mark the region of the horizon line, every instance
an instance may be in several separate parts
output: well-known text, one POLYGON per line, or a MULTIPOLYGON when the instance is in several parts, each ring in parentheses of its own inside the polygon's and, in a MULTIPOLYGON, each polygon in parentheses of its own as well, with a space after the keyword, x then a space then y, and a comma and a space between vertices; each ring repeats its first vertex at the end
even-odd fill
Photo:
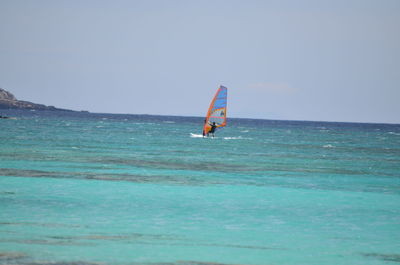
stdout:
MULTIPOLYGON (((295 119, 285 119, 263 118, 240 117, 239 117, 227 117, 227 119, 239 119, 258 120, 281 121, 287 121, 304 122, 337 123, 343 123, 366 124, 371 124, 392 125, 400 125, 400 123, 382 122, 372 122, 350 121, 335 121, 317 120, 295 119)), ((72 110, 74 112, 88 113, 95 114, 100 114, 123 115, 132 115, 155 116, 164 116, 181 117, 204 118, 204 116, 186 115, 164 114, 159 114, 137 113, 120 113, 98 112, 94 112, 86 110, 72 110)), ((47 110, 53 112, 66 112, 71 111, 71 109, 67 109, 63 110, 47 110)), ((3 109, 6 110, 13 110, 32 111, 27 109, 3 109)), ((44 111, 48 111, 46 110, 34 110, 39 112, 44 111)))

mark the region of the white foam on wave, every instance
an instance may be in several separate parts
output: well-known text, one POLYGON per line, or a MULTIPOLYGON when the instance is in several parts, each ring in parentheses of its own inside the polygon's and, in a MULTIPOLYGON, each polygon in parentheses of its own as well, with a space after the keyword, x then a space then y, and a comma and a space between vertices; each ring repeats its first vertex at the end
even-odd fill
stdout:
POLYGON ((240 136, 236 137, 225 137, 222 139, 227 140, 233 140, 244 139, 240 136))
POLYGON ((250 138, 239 136, 235 137, 225 137, 222 139, 227 140, 251 140, 254 138, 250 138))
POLYGON ((202 134, 198 134, 190 133, 190 137, 195 138, 201 138, 204 136, 202 134))
MULTIPOLYGON (((222 137, 222 139, 227 140, 252 140, 252 138, 245 138, 241 136, 237 136, 233 137, 222 137)), ((190 137, 193 138, 203 138, 203 135, 202 134, 198 134, 190 133, 190 137)), ((208 137, 204 137, 207 138, 213 139, 217 139, 220 137, 214 137, 210 136, 208 137)))
POLYGON ((390 132, 387 133, 389 134, 396 135, 400 135, 400 133, 390 132))
POLYGON ((328 145, 325 145, 322 147, 327 148, 333 148, 334 146, 330 144, 326 144, 328 145))

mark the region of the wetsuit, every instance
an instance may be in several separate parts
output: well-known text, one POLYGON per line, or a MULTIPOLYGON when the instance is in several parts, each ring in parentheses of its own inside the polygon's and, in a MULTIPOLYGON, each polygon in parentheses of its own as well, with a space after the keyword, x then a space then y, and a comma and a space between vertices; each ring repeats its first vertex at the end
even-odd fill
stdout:
POLYGON ((211 133, 214 138, 214 134, 217 126, 216 126, 215 122, 212 124, 210 124, 211 127, 207 134, 208 137, 210 133, 211 133))
POLYGON ((214 133, 216 128, 216 125, 211 125, 211 129, 210 129, 209 133, 214 133))

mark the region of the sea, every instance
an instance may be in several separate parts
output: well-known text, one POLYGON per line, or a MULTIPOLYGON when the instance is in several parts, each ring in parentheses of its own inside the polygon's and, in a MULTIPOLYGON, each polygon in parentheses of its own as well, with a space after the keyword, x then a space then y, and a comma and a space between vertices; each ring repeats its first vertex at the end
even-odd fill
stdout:
POLYGON ((201 134, 204 117, 105 114, 53 111, 20 111, 4 110, 0 114, 14 119, 0 119, 0 264, 16 264, 87 265, 91 264, 198 265, 240 264, 265 265, 371 265, 400 263, 400 125, 355 123, 292 121, 229 118, 226 128, 217 131, 215 137, 203 138, 201 134))

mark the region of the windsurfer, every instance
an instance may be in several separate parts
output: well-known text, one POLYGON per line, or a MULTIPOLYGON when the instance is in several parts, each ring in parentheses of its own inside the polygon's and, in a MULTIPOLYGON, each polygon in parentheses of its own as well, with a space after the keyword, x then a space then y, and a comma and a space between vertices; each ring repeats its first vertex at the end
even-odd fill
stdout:
POLYGON ((208 132, 207 135, 208 137, 211 132, 213 138, 214 136, 215 130, 217 126, 214 121, 211 125, 211 123, 208 124, 212 127, 211 128, 208 132))
POLYGON ((227 88, 223 86, 220 86, 211 102, 206 116, 204 121, 203 128, 203 137, 207 137, 211 134, 213 138, 216 131, 218 127, 218 129, 226 126, 226 121, 227 99, 227 88))

